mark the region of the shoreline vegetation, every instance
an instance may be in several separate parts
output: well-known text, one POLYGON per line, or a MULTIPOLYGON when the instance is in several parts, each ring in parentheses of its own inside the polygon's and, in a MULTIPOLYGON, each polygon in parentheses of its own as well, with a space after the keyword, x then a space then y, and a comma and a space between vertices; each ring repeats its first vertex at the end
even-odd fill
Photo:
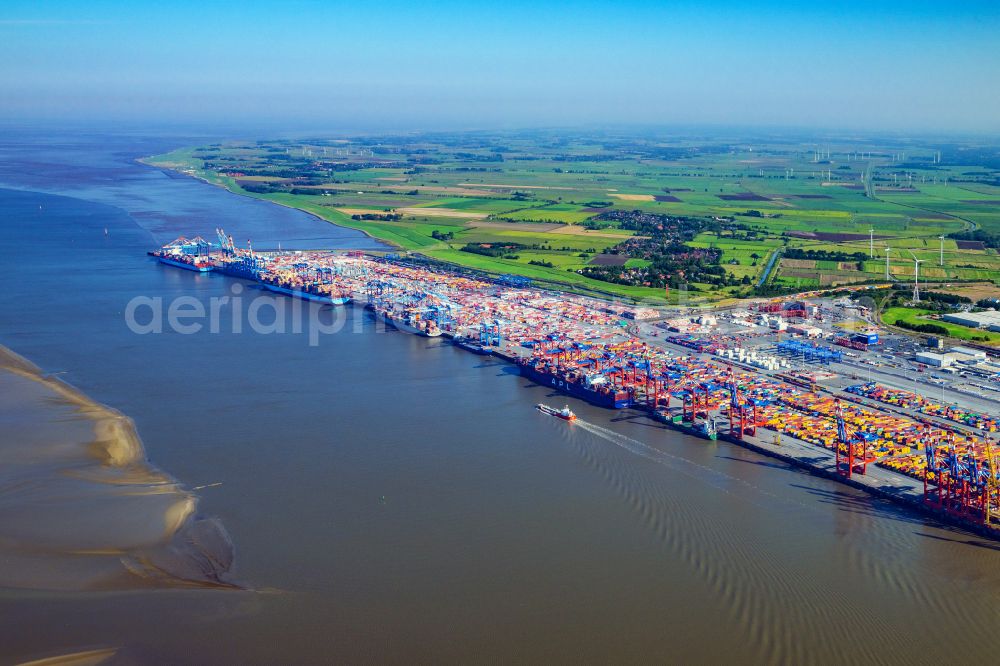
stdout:
POLYGON ((465 132, 275 140, 235 140, 182 148, 137 160, 144 165, 196 178, 238 194, 300 210, 324 221, 361 232, 411 255, 492 276, 514 274, 561 291, 624 299, 646 305, 707 306, 886 281, 912 281, 914 256, 924 262, 919 277, 943 284, 990 280, 1000 285, 1000 232, 1000 170, 993 152, 973 153, 959 145, 945 151, 930 139, 910 144, 904 153, 886 137, 748 137, 746 142, 686 139, 663 132, 607 134, 598 132, 542 130, 465 132), (891 245, 888 268, 883 252, 891 245), (818 150, 817 140, 831 144, 818 150))
POLYGON ((137 163, 197 180, 209 185, 219 187, 235 195, 257 200, 265 201, 304 213, 324 223, 333 224, 361 232, 367 237, 385 244, 391 250, 405 250, 405 248, 397 243, 374 235, 371 231, 360 226, 350 226, 325 218, 317 213, 294 205, 257 196, 252 193, 237 187, 230 187, 224 183, 213 180, 203 174, 188 172, 181 169, 159 165, 152 161, 157 156, 148 156, 136 159, 137 163))
MULTIPOLYGON (((387 245, 386 252, 407 252, 453 268, 458 271, 475 270, 494 277, 508 272, 530 278, 542 286, 569 293, 608 299, 624 299, 637 304, 650 302, 654 305, 664 305, 668 302, 660 297, 653 298, 648 295, 624 295, 615 291, 602 289, 601 286, 613 287, 613 285, 582 285, 539 275, 535 272, 521 270, 518 266, 484 265, 469 261, 457 251, 451 251, 448 259, 412 250, 391 234, 380 234, 370 228, 369 220, 356 220, 353 216, 341 215, 334 219, 300 204, 282 201, 242 189, 235 182, 229 183, 227 178, 212 178, 209 174, 185 169, 178 165, 170 166, 156 162, 155 158, 163 156, 148 156, 135 160, 140 164, 197 180, 209 185, 221 188, 232 194, 271 203, 304 213, 323 222, 361 232, 367 237, 387 245)), ((537 267, 556 268, 553 264, 544 265, 539 262, 530 264, 537 267)), ((693 299, 690 305, 697 306, 702 299, 693 299)))
POLYGON ((43 372, 29 360, 0 345, 0 419, 4 423, 5 441, 0 447, 0 494, 4 496, 0 519, 0 587, 55 591, 122 590, 149 588, 242 588, 228 579, 233 561, 233 547, 221 523, 197 514, 197 496, 149 462, 133 422, 123 414, 86 396, 72 385, 43 372))

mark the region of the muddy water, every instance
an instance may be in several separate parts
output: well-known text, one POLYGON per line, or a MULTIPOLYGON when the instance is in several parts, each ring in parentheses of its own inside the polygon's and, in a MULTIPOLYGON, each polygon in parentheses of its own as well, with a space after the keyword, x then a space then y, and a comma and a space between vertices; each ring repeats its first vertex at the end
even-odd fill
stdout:
POLYGON ((95 402, 54 378, 44 376, 27 362, 0 348, 0 426, 5 442, 0 448, 0 576, 0 587, 42 590, 125 590, 155 587, 233 587, 225 579, 232 562, 232 545, 220 522, 196 516, 196 497, 146 461, 140 440, 128 419, 95 402))
MULTIPOLYGON (((21 192, 0 192, 0 258, 18 286, 0 293, 0 341, 133 420, 151 461, 190 488, 202 486, 198 514, 222 523, 236 547, 232 576, 248 590, 200 589, 50 592, 9 589, 0 595, 0 653, 6 661, 91 649, 117 649, 111 663, 247 663, 357 661, 707 662, 802 663, 972 661, 990 659, 1000 647, 1000 549, 978 538, 928 523, 922 517, 736 448, 683 437, 635 414, 608 412, 556 396, 519 378, 506 365, 458 351, 444 342, 377 330, 362 310, 305 309, 287 316, 344 324, 312 347, 306 333, 255 335, 221 326, 218 333, 135 335, 121 315, 130 298, 193 296, 203 302, 233 293, 234 280, 165 268, 143 257, 152 236, 118 199, 129 188, 115 180, 118 192, 99 203, 21 192), (531 409, 536 402, 569 403, 582 419, 572 426, 531 409)), ((228 216, 231 197, 202 185, 212 194, 198 204, 228 216)), ((247 289, 247 300, 265 296, 247 289)))

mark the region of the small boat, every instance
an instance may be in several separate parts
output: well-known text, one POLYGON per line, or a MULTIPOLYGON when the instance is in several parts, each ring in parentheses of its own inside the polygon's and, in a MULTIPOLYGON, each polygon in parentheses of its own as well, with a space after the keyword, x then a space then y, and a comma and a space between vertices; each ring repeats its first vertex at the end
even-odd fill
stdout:
POLYGON ((538 410, 546 414, 572 422, 578 417, 565 405, 563 409, 559 410, 544 404, 539 403, 535 406, 538 410))

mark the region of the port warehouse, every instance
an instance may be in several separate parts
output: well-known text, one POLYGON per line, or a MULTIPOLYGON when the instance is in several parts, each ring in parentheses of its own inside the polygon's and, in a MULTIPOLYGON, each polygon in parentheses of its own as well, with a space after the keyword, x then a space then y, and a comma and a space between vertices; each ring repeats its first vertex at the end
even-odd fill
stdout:
POLYGON ((1000 312, 991 310, 982 312, 975 312, 945 313, 941 318, 943 321, 960 325, 971 328, 984 328, 992 332, 1000 332, 1000 312))
MULTIPOLYGON (((831 466, 806 465, 814 470, 879 493, 867 478, 886 473, 901 487, 920 490, 920 507, 993 536, 1000 536, 1000 481, 994 448, 986 434, 1000 429, 995 419, 966 410, 956 410, 874 383, 852 385, 841 396, 817 386, 818 373, 794 372, 783 359, 797 357, 823 365, 840 360, 843 347, 858 349, 879 343, 872 332, 844 335, 833 348, 807 339, 812 329, 804 319, 816 313, 803 303, 760 303, 755 308, 776 330, 786 318, 804 320, 781 330, 798 329, 800 338, 781 341, 771 356, 732 348, 717 340, 688 333, 664 336, 663 344, 646 343, 629 330, 629 322, 655 317, 649 310, 619 306, 595 299, 536 289, 527 281, 509 278, 492 280, 397 258, 320 251, 255 253, 252 249, 238 249, 220 229, 217 245, 198 239, 180 239, 152 253, 163 263, 200 272, 214 271, 276 287, 284 294, 337 305, 361 299, 378 317, 412 334, 449 337, 481 353, 491 353, 517 364, 526 378, 602 407, 646 410, 655 419, 693 434, 726 439, 781 457, 767 438, 817 447, 830 454, 831 466), (900 405, 929 419, 898 411, 900 405)), ((982 360, 978 350, 958 348, 948 352, 963 360, 982 360)))
POLYGON ((957 364, 964 364, 971 365, 971 370, 982 370, 994 374, 1000 371, 1000 366, 986 362, 987 356, 986 352, 978 349, 957 346, 951 348, 947 353, 923 352, 917 353, 915 358, 918 362, 935 367, 945 368, 957 364))

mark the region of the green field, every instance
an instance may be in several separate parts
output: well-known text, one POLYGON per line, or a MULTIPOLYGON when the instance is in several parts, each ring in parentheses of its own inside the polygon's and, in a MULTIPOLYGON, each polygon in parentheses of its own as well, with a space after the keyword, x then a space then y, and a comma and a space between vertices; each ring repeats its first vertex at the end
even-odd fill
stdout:
MULTIPOLYGON (((937 281, 1000 280, 1000 257, 994 249, 963 249, 945 238, 942 264, 939 236, 978 229, 1000 234, 1000 170, 993 166, 935 161, 938 145, 907 143, 908 163, 893 162, 901 147, 876 140, 773 141, 764 139, 733 144, 664 136, 618 136, 529 132, 497 132, 336 140, 232 142, 185 148, 145 160, 152 165, 178 170, 245 195, 303 209, 333 223, 361 230, 404 250, 490 272, 514 272, 553 284, 662 301, 662 289, 630 287, 581 276, 577 271, 632 233, 611 219, 588 231, 596 215, 633 211, 706 220, 726 229, 699 233, 687 243, 691 248, 714 248, 722 252, 720 264, 732 278, 759 281, 773 251, 795 249, 866 255, 859 261, 822 260, 809 267, 782 257, 766 280, 773 288, 806 289, 885 280, 885 251, 888 246, 890 281, 912 282, 915 257, 922 260, 920 277, 937 281), (468 243, 519 243, 518 259, 497 259, 460 251, 468 243), (352 220, 359 213, 392 213, 398 220, 352 220), (874 258, 869 237, 874 228, 874 258)), ((707 287, 691 293, 702 302, 752 294, 751 287, 707 287)), ((648 259, 632 255, 625 264, 628 269, 650 266, 648 259)))
POLYGON ((903 307, 892 307, 882 313, 882 321, 893 326, 898 319, 914 324, 934 324, 947 329, 950 337, 965 340, 973 340, 992 344, 1000 341, 1000 334, 989 332, 983 329, 975 329, 930 318, 934 311, 919 308, 903 307))

